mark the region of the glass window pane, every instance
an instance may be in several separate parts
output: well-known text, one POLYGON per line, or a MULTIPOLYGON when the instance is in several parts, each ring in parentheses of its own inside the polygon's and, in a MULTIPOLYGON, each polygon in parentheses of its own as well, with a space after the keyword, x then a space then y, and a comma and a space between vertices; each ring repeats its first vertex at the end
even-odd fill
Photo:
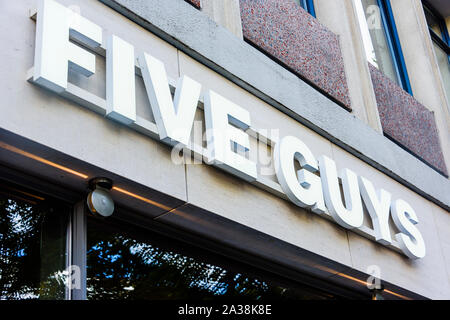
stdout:
POLYGON ((444 52, 442 48, 438 46, 434 41, 433 43, 439 67, 447 97, 448 103, 450 106, 450 66, 448 58, 448 55, 444 52))
POLYGON ((201 299, 240 298, 253 300, 266 299, 336 299, 336 296, 277 277, 260 276, 255 268, 243 264, 208 251, 202 250, 175 240, 160 236, 143 229, 103 220, 99 223, 97 219, 88 219, 87 270, 87 298, 93 300, 116 299, 137 299, 142 300, 201 299))
POLYGON ((392 80, 399 84, 399 82, 392 55, 388 42, 386 31, 382 22, 381 12, 376 0, 354 0, 356 10, 361 31, 365 50, 368 61, 392 80))
POLYGON ((66 266, 66 231, 69 211, 67 207, 44 197, 18 187, 0 183, 0 299, 53 299, 65 299, 65 286, 62 276, 66 266))

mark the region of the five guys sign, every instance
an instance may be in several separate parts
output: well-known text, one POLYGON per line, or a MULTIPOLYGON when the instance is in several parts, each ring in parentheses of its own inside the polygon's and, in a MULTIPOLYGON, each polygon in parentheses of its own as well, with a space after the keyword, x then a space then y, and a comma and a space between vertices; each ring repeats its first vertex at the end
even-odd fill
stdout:
MULTIPOLYGON (((67 97, 69 68, 88 77, 95 73, 95 54, 87 50, 95 51, 102 47, 106 53, 106 95, 105 116, 128 126, 138 126, 135 92, 135 67, 140 68, 156 124, 156 138, 170 145, 181 145, 188 149, 192 149, 190 138, 194 117, 202 92, 202 85, 185 75, 178 80, 173 99, 164 64, 144 51, 135 57, 135 48, 124 40, 112 34, 105 35, 102 28, 52 0, 40 0, 37 13, 36 48, 31 82, 67 97)), ((387 246, 395 247, 411 259, 417 259, 425 256, 425 244, 422 236, 416 226, 418 219, 412 207, 402 199, 392 199, 391 194, 383 189, 376 190, 371 181, 346 168, 338 174, 335 162, 326 156, 315 157, 307 145, 295 136, 286 136, 276 141, 273 156, 276 176, 283 193, 297 206, 311 210, 315 214, 330 217, 344 228, 355 230, 360 234, 387 246), (373 230, 368 231, 363 225, 363 201, 372 221, 373 230), (392 240, 389 222, 390 215, 398 231, 392 240)), ((210 89, 203 92, 204 117, 207 137, 208 163, 220 168, 251 183, 258 179, 257 165, 245 155, 250 149, 248 130, 251 126, 251 118, 248 111, 210 89)), ((77 102, 83 97, 77 97, 77 102)))

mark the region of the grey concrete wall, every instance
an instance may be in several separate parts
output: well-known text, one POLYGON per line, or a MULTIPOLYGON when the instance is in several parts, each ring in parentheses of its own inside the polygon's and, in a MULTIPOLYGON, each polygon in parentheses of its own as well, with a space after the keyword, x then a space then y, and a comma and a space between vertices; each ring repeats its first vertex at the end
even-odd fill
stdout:
MULTIPOLYGON (((403 198, 415 208, 420 220, 419 228, 425 239, 428 252, 426 258, 413 262, 400 254, 346 230, 333 223, 295 206, 288 202, 208 165, 174 165, 170 159, 170 150, 160 143, 31 84, 25 80, 26 72, 33 64, 35 24, 28 17, 28 10, 35 6, 35 0, 10 2, 0 10, 0 39, 5 45, 0 52, 0 92, 4 103, 0 104, 1 112, 0 127, 78 160, 96 166, 148 188, 172 196, 181 202, 200 207, 237 224, 241 224, 323 257, 323 261, 334 261, 351 270, 365 273, 368 265, 380 265, 382 279, 430 298, 450 298, 450 256, 448 237, 450 233, 449 212, 425 198, 321 135, 298 122, 295 118, 275 108, 270 104, 164 41, 100 2, 92 0, 77 0, 82 15, 133 44, 137 50, 145 50, 165 62, 170 77, 186 74, 197 80, 206 88, 211 88, 250 111, 254 128, 280 129, 281 136, 292 135, 299 137, 310 147, 315 155, 326 155, 334 159, 339 167, 347 167, 372 180, 376 187, 382 187, 392 192, 394 196, 403 198)), ((74 81, 100 95, 103 91, 102 83, 104 70, 99 56, 98 77, 90 80, 79 78, 74 81)), ((301 91, 308 105, 323 105, 325 100, 308 91, 301 91)), ((145 111, 148 106, 142 101, 140 114, 150 120, 152 115, 145 111)), ((138 97, 145 98, 142 86, 138 86, 138 97)), ((176 5, 184 8, 195 9, 181 1, 176 5)), ((72 5, 74 0, 58 0, 65 5, 72 5)), ((338 112, 334 121, 339 123, 343 118, 338 112)), ((224 241, 233 241, 231 232, 224 241)), ((202 232, 215 232, 204 226, 202 232)), ((423 172, 415 172, 417 180, 423 172)), ((387 156, 396 159, 395 153, 387 156)), ((176 211, 164 216, 176 215, 176 211)), ((397 170, 399 163, 391 170, 397 170)))
POLYGON ((309 212, 294 206, 289 202, 275 197, 244 182, 205 165, 187 165, 187 182, 188 202, 217 214, 285 241, 365 273, 370 265, 380 265, 383 279, 407 289, 431 298, 450 297, 450 279, 447 272, 448 266, 445 262, 449 255, 444 249, 438 236, 438 226, 435 222, 435 215, 444 220, 450 214, 441 208, 424 199, 404 186, 307 128, 300 126, 295 121, 222 77, 181 52, 179 63, 181 73, 189 74, 208 88, 213 88, 229 99, 245 107, 252 116, 252 125, 259 128, 280 128, 280 136, 293 135, 302 139, 311 149, 315 155, 327 155, 335 160, 339 168, 347 167, 372 181, 376 187, 382 187, 392 192, 394 198, 403 198, 414 207, 423 222, 419 227, 426 240, 428 251, 426 258, 414 262, 395 252, 351 232, 343 229, 309 212), (207 190, 220 190, 220 193, 212 193, 207 190))

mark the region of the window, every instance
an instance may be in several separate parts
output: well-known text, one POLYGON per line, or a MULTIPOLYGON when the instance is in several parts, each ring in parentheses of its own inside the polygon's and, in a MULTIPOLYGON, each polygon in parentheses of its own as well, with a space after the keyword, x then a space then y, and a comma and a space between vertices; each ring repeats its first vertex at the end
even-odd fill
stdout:
POLYGON ((396 29, 391 7, 389 0, 354 0, 355 7, 363 40, 363 44, 366 52, 367 60, 375 67, 400 86, 406 91, 412 95, 412 92, 401 48, 396 29))
POLYGON ((450 39, 447 27, 444 19, 427 1, 423 1, 425 17, 428 25, 429 30, 437 60, 447 97, 448 104, 450 105, 450 39))
POLYGON ((59 202, 29 190, 8 184, 0 181, 0 300, 33 299, 67 299, 63 273, 68 263, 66 236, 70 208, 59 202))
POLYGON ((314 17, 316 17, 313 0, 296 0, 296 2, 310 14, 314 17))

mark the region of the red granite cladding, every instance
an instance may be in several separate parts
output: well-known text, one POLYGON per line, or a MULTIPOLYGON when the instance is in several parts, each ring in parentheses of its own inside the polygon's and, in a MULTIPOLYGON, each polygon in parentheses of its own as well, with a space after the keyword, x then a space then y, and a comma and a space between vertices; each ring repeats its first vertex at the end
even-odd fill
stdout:
POLYGON ((369 63, 369 67, 376 97, 380 118, 384 133, 391 138, 433 167, 442 173, 448 176, 441 148, 433 112, 430 111, 375 67, 369 63))
POLYGON ((195 7, 199 9, 201 8, 201 0, 184 0, 187 2, 191 4, 195 7))
POLYGON ((350 101, 338 36, 327 29, 293 0, 240 0, 240 7, 244 38, 264 52, 278 60, 300 76, 334 99, 350 111, 350 101))

